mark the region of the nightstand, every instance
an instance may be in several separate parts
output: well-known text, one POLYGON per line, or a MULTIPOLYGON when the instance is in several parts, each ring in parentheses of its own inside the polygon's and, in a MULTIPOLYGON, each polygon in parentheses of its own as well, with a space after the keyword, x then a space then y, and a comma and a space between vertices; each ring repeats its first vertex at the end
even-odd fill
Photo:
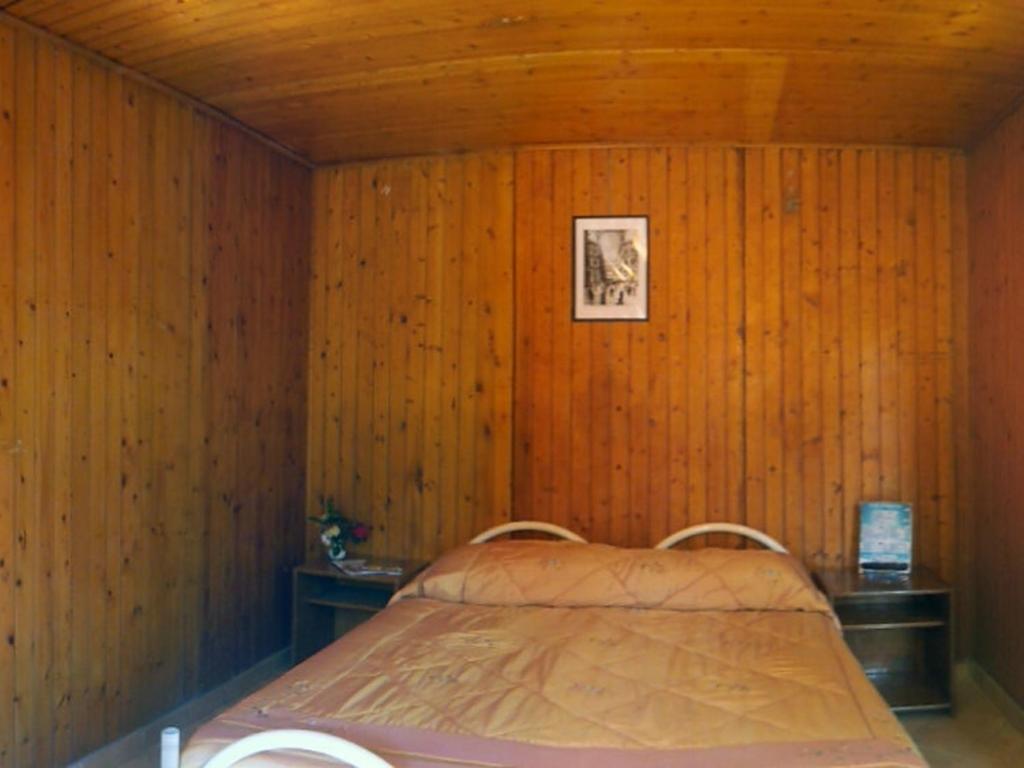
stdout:
POLYGON ((814 575, 830 600, 841 622, 845 640, 884 699, 896 712, 942 710, 951 709, 951 591, 948 585, 927 569, 915 568, 911 574, 881 573, 862 574, 853 569, 817 571, 814 575))
POLYGON ((392 596, 425 567, 426 562, 372 557, 374 563, 402 565, 401 576, 348 576, 327 561, 309 562, 295 568, 293 574, 292 664, 300 662, 383 609, 392 596))

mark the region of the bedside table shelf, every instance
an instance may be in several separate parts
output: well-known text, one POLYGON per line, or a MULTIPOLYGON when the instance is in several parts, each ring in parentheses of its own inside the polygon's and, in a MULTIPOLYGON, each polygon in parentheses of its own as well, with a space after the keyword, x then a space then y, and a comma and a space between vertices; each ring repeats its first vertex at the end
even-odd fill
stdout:
POLYGON ((950 709, 951 630, 950 587, 926 569, 918 568, 911 574, 861 574, 852 569, 820 571, 814 575, 828 596, 841 623, 847 644, 883 697, 895 712, 950 709))
POLYGON ((905 674, 891 674, 867 675, 893 710, 897 712, 906 712, 946 710, 950 707, 949 695, 942 687, 925 675, 905 674))
POLYGON ((835 608, 845 631, 862 631, 895 628, 921 628, 945 626, 946 620, 939 605, 922 605, 916 602, 886 600, 882 601, 839 603, 835 608))
POLYGON ((326 646, 346 632, 364 622, 383 609, 394 594, 420 571, 427 563, 416 561, 374 558, 375 562, 403 567, 401 576, 348 576, 326 561, 306 563, 293 570, 292 662, 296 664, 326 646))

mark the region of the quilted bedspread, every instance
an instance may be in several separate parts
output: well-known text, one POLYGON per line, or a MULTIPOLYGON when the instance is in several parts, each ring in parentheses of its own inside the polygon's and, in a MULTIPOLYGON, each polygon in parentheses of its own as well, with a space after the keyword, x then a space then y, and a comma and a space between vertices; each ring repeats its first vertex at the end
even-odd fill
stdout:
MULTIPOLYGON (((260 729, 298 727, 336 733, 371 749, 400 768, 434 768, 458 766, 584 766, 588 768, 686 766, 807 766, 923 766, 922 759, 843 643, 828 604, 798 564, 787 556, 762 551, 706 549, 688 552, 621 549, 603 545, 513 541, 463 547, 442 558, 397 595, 388 609, 199 730, 182 760, 185 768, 197 768, 226 743, 260 729)), ((324 766, 314 758, 280 753, 246 761, 249 766, 324 766)))

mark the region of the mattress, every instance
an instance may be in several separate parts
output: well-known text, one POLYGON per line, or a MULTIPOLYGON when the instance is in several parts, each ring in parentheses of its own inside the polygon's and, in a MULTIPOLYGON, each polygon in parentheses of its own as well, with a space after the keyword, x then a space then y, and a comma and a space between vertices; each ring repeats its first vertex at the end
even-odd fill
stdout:
MULTIPOLYGON (((338 734, 374 751, 399 768, 451 768, 455 766, 584 766, 588 768, 686 766, 921 766, 925 763, 844 644, 830 606, 794 559, 770 551, 705 549, 693 551, 632 550, 592 544, 512 541, 462 547, 444 556, 397 595, 386 610, 200 729, 183 755, 184 768, 197 768, 227 743, 260 730, 301 727, 338 734)), ((271 753, 241 763, 248 766, 317 766, 326 764, 297 754, 271 753)))

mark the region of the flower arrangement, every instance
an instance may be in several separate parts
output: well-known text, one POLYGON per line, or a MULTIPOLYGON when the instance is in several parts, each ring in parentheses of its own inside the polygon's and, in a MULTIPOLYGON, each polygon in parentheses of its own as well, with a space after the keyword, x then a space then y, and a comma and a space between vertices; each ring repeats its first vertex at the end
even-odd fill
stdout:
POLYGON ((346 554, 345 546, 348 542, 359 543, 366 541, 370 533, 370 527, 364 523, 352 520, 344 516, 336 505, 332 497, 327 497, 320 500, 323 513, 320 517, 308 517, 309 521, 315 523, 320 526, 320 538, 327 550, 328 557, 333 561, 339 561, 345 558, 346 554))

